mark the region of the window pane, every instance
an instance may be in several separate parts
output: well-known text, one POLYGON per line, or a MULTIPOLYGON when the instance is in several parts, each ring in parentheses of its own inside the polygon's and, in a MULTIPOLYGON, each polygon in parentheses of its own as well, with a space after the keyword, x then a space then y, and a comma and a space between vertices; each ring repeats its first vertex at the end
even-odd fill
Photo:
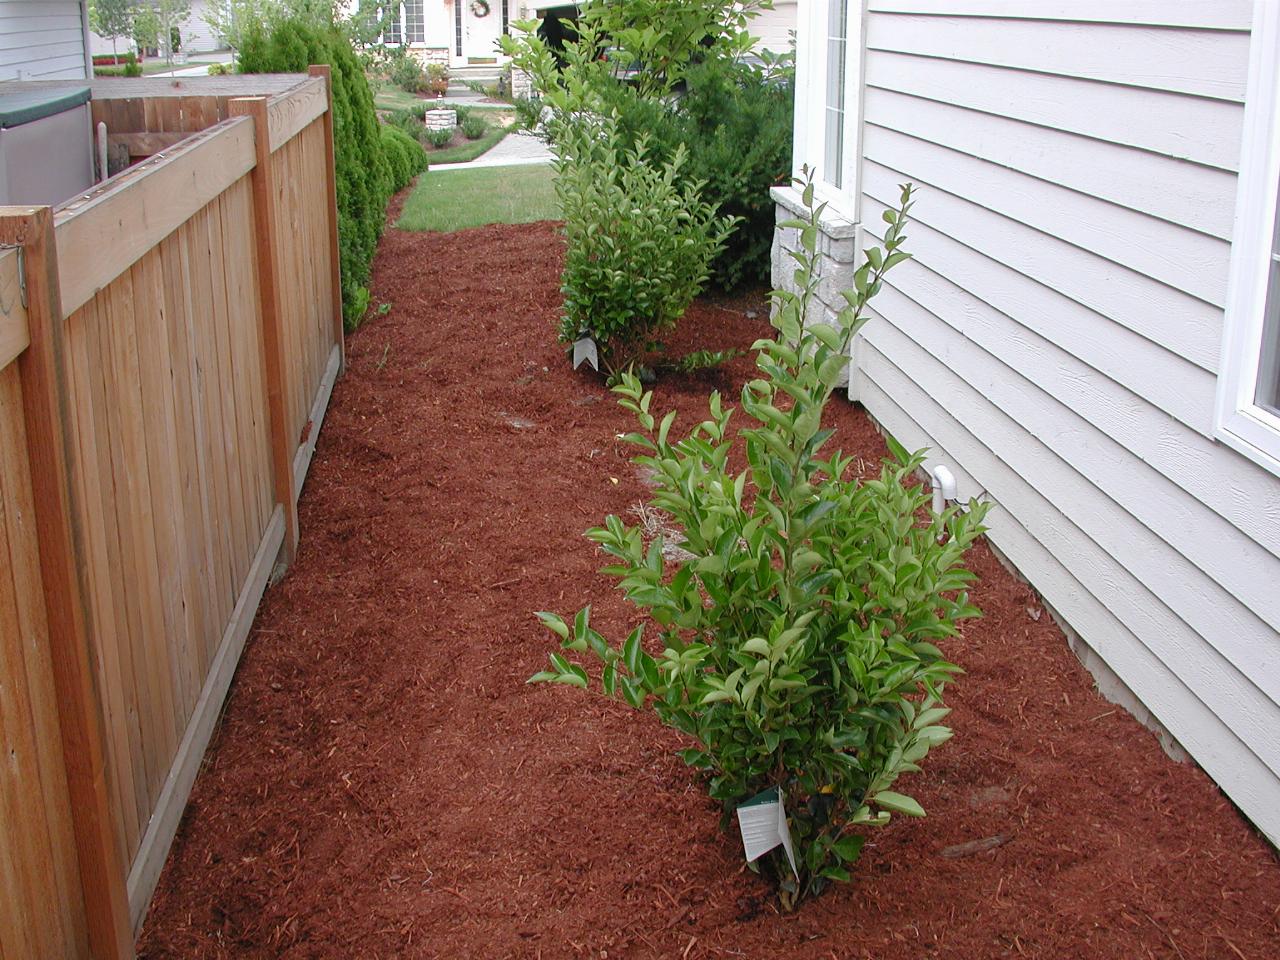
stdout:
POLYGON ((843 111, 828 109, 825 113, 825 147, 823 165, 826 172, 823 177, 824 181, 836 187, 841 187, 841 174, 843 163, 843 111))
POLYGON ((1280 417, 1280 210, 1274 232, 1268 284, 1268 295, 1264 315, 1263 335, 1255 399, 1255 403, 1280 417))
POLYGON ((391 4, 386 9, 387 22, 384 42, 391 44, 401 44, 401 9, 399 4, 391 4))
POLYGON ((827 31, 827 53, 825 95, 825 121, 822 180, 839 188, 842 182, 845 100, 845 80, 847 57, 848 0, 838 0, 830 3, 827 31))
POLYGON ((408 43, 421 43, 425 42, 424 21, 424 0, 408 0, 404 3, 405 21, 405 35, 408 43))

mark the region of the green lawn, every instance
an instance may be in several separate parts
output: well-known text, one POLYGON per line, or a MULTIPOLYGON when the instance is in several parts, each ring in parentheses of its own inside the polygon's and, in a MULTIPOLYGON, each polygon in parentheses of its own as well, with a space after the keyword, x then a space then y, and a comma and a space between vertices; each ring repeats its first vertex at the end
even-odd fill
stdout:
POLYGON ((431 170, 419 177, 416 187, 404 207, 397 225, 400 229, 416 231, 452 231, 494 223, 514 224, 561 218, 554 190, 554 171, 548 164, 456 170, 431 170))
MULTIPOLYGON (((386 85, 377 91, 374 97, 375 108, 381 110, 396 110, 407 109, 424 102, 423 98, 406 92, 390 85, 386 85)), ((506 103, 483 103, 471 104, 466 105, 479 110, 512 111, 512 107, 506 103)))
POLYGON ((422 102, 422 98, 406 92, 396 87, 388 86, 378 90, 374 98, 375 108, 383 110, 395 110, 408 109, 422 102))
POLYGON ((509 131, 505 128, 491 127, 481 138, 452 147, 436 149, 423 145, 430 164, 460 163, 475 159, 490 149, 506 136, 509 131))
POLYGON ((143 76, 175 70, 180 70, 200 66, 207 66, 215 61, 194 59, 184 63, 167 64, 163 58, 146 59, 142 64, 143 76))

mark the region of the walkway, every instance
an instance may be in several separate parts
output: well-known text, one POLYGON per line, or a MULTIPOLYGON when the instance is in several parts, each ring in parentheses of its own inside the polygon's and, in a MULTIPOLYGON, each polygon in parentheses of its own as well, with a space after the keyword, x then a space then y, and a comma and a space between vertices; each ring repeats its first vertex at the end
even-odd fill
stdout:
POLYGON ((550 163, 553 158, 546 142, 527 132, 518 131, 510 134, 477 159, 467 162, 444 164, 431 164, 432 171, 546 164, 550 163))

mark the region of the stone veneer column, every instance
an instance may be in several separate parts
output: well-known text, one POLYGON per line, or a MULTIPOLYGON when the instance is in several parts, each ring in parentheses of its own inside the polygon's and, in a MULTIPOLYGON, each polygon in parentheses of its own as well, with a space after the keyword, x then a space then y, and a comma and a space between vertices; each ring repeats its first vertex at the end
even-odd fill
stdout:
MULTIPOLYGON (((816 298, 810 306, 805 323, 823 323, 834 325, 836 315, 846 304, 839 291, 853 289, 853 276, 857 266, 857 225, 828 209, 820 221, 817 273, 819 279, 816 298)), ((774 288, 796 291, 793 278, 796 263, 788 254, 800 248, 798 228, 777 227, 774 234, 771 255, 771 277, 774 288)), ((792 187, 774 187, 770 193, 776 204, 776 223, 807 216, 799 191, 792 187)), ((840 385, 848 385, 847 372, 840 385)))

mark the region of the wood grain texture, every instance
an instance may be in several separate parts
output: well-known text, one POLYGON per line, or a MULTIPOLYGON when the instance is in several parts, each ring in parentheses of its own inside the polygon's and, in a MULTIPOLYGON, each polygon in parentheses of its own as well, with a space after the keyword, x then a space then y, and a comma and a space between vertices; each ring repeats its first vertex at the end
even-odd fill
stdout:
POLYGON ((270 151, 274 152, 293 139, 314 121, 323 115, 330 108, 327 87, 322 79, 313 78, 269 99, 267 107, 270 151))
POLYGON ((230 105, 232 115, 250 117, 253 123, 256 162, 252 175, 254 217, 262 325, 261 340, 271 432, 272 470, 276 502, 285 507, 286 529, 283 551, 286 562, 292 562, 298 544, 297 492, 293 487, 292 458, 297 442, 291 429, 287 405, 290 397, 292 364, 286 357, 297 357, 296 353, 286 353, 287 340, 285 311, 282 302, 282 285, 278 261, 287 251, 280 247, 277 217, 277 193, 282 191, 287 181, 273 174, 273 157, 270 149, 267 101, 263 98, 235 99, 230 105))
POLYGON ((334 150, 333 105, 331 67, 327 65, 313 65, 309 71, 310 75, 321 78, 325 84, 328 108, 323 118, 323 132, 326 192, 330 201, 326 206, 328 242, 328 256, 330 264, 330 296, 332 300, 333 329, 331 334, 339 350, 339 377, 345 369, 346 364, 342 290, 340 266, 338 220, 336 204, 336 166, 334 150))
POLYGON ((278 151, 269 151, 268 100, 252 100, 249 119, 225 120, 236 83, 209 97, 173 87, 164 98, 129 96, 95 103, 95 114, 140 144, 174 143, 174 147, 57 209, 7 208, 0 213, 0 242, 23 244, 32 310, 22 308, 16 251, 0 250, 0 575, 0 669, 6 694, 0 706, 0 742, 11 762, 0 766, 0 816, 23 829, 0 832, 0 956, 128 957, 263 591, 278 557, 290 557, 297 537, 295 477, 304 478, 341 359, 341 317, 334 234, 328 91, 325 76, 282 78, 272 92, 296 89, 276 104, 278 151))
POLYGON ((51 664, 23 415, 23 398, 17 365, 0 366, 0 684, 5 688, 0 707, 0 814, 6 826, 0 832, 0 956, 88 958, 89 948, 51 664))
POLYGON ((192 717, 172 764, 151 820, 129 874, 128 887, 131 908, 135 916, 144 917, 174 837, 201 762, 213 732, 256 612, 284 537, 284 510, 278 506, 266 529, 233 612, 206 675, 203 688, 192 710, 192 717))
POLYGON ((0 251, 0 370, 8 366, 30 343, 26 311, 22 304, 22 295, 20 287, 19 255, 16 250, 0 251))
POLYGON ((23 246, 31 345, 19 357, 25 425, 40 567, 63 754, 70 799, 90 949, 99 958, 131 957, 132 941, 124 889, 124 866, 111 816, 112 802, 105 761, 102 703, 95 668, 93 625, 81 563, 82 543, 71 477, 74 464, 69 428, 68 392, 53 217, 48 207, 22 213, 11 207, 0 220, 0 242, 23 246))
POLYGON ((197 211, 247 172, 253 166, 253 136, 249 125, 233 121, 184 141, 163 159, 158 157, 102 184, 85 199, 59 209, 58 256, 63 268, 63 301, 68 312, 76 310, 197 211))

